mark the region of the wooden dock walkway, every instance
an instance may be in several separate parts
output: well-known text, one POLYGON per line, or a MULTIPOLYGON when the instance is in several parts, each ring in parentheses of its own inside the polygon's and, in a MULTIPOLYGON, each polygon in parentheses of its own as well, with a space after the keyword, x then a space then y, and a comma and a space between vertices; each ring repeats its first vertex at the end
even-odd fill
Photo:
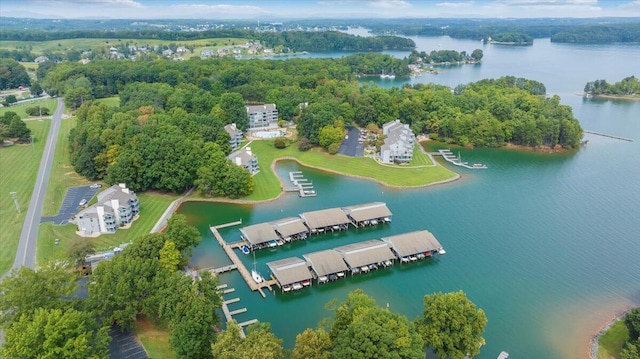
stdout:
POLYGON ((234 270, 237 268, 236 264, 232 264, 230 265, 218 268, 214 268, 209 270, 212 274, 217 274, 226 272, 234 270))
POLYGON ((602 133, 594 131, 584 130, 583 131, 584 133, 605 137, 631 142, 633 142, 633 139, 619 136, 602 133))
POLYGON ((234 226, 243 224, 242 223, 242 219, 239 220, 234 222, 231 222, 214 226, 213 227, 217 229, 220 229, 234 226))
POLYGON ((449 149, 441 149, 436 153, 432 154, 440 155, 448 162, 454 165, 462 167, 469 169, 485 169, 489 168, 486 165, 480 164, 469 165, 467 162, 462 162, 460 158, 455 156, 449 149))
POLYGON ((219 233, 215 227, 210 227, 210 230, 216 239, 222 247, 235 266, 238 271, 249 287, 253 291, 259 291, 263 297, 266 297, 260 289, 266 287, 271 290, 270 286, 275 284, 276 281, 274 279, 270 280, 265 280, 261 283, 256 283, 250 273, 244 265, 238 256, 234 249, 242 245, 242 243, 235 243, 231 245, 227 244, 219 233))

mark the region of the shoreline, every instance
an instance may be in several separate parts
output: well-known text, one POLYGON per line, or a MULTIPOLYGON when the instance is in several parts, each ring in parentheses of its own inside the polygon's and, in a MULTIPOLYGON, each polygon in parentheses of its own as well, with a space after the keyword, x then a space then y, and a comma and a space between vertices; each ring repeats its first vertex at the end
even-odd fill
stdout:
POLYGON ((584 98, 591 99, 604 99, 615 100, 636 101, 640 101, 640 96, 619 95, 615 95, 599 94, 595 95, 586 93, 582 94, 577 94, 580 96, 584 98))
POLYGON ((598 359, 599 343, 599 339, 617 322, 623 319, 626 314, 633 308, 629 307, 622 311, 623 312, 618 313, 611 319, 601 326, 599 330, 593 335, 589 344, 589 359, 598 359))

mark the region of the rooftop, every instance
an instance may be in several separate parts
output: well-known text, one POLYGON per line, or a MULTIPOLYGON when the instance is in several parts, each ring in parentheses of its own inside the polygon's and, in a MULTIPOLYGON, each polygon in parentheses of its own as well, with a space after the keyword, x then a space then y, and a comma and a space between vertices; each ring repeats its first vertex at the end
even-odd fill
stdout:
POLYGON ((332 208, 328 209, 309 212, 305 212, 300 215, 306 224, 310 229, 314 229, 321 228, 343 224, 347 224, 351 222, 350 221, 345 213, 342 209, 338 208, 332 208))
POLYGON ((247 111, 248 113, 252 113, 270 111, 275 111, 276 109, 276 105, 274 104, 265 104, 263 105, 252 105, 246 106, 247 111))
POLYGON ((323 276, 339 272, 350 270, 343 259, 342 255, 333 250, 329 249, 330 250, 325 250, 302 255, 306 260, 311 263, 311 267, 318 276, 323 276))
POLYGON ((386 203, 382 202, 373 202, 369 203, 346 207, 343 208, 349 217, 358 222, 380 218, 388 217, 392 215, 391 211, 387 207, 386 203))
POLYGON ((436 250, 442 247, 432 233, 426 230, 422 230, 383 238, 381 240, 387 243, 401 256, 407 256, 419 253, 436 250))
POLYGON ((271 224, 267 223, 260 223, 257 224, 241 228, 240 231, 244 239, 253 245, 259 244, 275 240, 279 238, 274 228, 271 224))
POLYGON ((304 224, 301 218, 295 217, 289 217, 271 222, 275 227, 276 231, 284 238, 294 235, 302 233, 308 232, 308 228, 304 224))
POLYGON ((377 240, 369 240, 335 248, 335 251, 341 254, 349 266, 353 268, 395 259, 395 256, 387 243, 377 240))
POLYGON ((291 257, 280 260, 266 263, 275 277, 281 285, 286 285, 312 278, 312 275, 308 268, 306 261, 296 257, 291 257))

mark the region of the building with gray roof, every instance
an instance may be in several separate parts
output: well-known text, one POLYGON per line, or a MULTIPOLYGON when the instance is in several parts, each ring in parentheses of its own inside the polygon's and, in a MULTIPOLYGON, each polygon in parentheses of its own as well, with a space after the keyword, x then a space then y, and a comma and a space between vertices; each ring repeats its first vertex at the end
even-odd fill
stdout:
POLYGON ((339 208, 331 208, 329 209, 319 210, 317 211, 305 212, 300 215, 306 226, 310 229, 311 233, 322 232, 326 230, 340 230, 347 229, 350 221, 345 212, 339 208))
POLYGON ((385 202, 373 202, 363 204, 345 207, 342 208, 343 210, 354 225, 354 226, 359 227, 367 225, 374 225, 383 222, 390 222, 392 214, 385 202))
POLYGON ((135 193, 127 188, 125 184, 120 184, 109 187, 97 195, 97 203, 79 212, 76 216, 76 223, 79 231, 84 235, 89 236, 102 233, 114 233, 117 229, 128 225, 138 218, 139 210, 139 202, 135 193))
POLYGON ((267 246, 268 242, 277 240, 279 238, 274 228, 271 224, 267 223, 260 223, 253 225, 244 227, 240 229, 242 239, 246 242, 249 247, 253 249, 258 249, 267 246))
POLYGON ((349 270, 349 269, 341 254, 333 250, 330 249, 306 254, 302 255, 306 259, 317 278, 326 277, 333 274, 343 273, 349 270))
POLYGON ((415 146, 416 142, 415 136, 407 124, 402 124, 399 119, 383 124, 383 133, 386 137, 380 151, 380 161, 384 163, 407 163, 412 159, 414 146, 415 146))
POLYGON ((275 104, 265 104, 263 105, 256 105, 246 106, 247 115, 249 119, 249 130, 259 130, 277 128, 278 126, 278 111, 275 104))
POLYGON ((235 123, 234 123, 224 126, 224 130, 228 133, 230 137, 230 141, 229 142, 232 149, 233 150, 234 150, 239 147, 243 139, 243 132, 239 129, 237 127, 235 123))
POLYGON ((289 217, 271 222, 275 229, 282 239, 303 239, 307 237, 309 230, 304 224, 301 218, 297 217, 289 217))
POLYGON ((228 155, 227 158, 231 160, 235 164, 246 169, 252 176, 259 172, 258 159, 256 155, 252 152, 251 148, 247 146, 243 148, 228 155))
POLYGON ((396 255, 400 259, 411 256, 420 255, 429 256, 442 248, 442 246, 432 233, 426 230, 422 230, 381 238, 382 241, 389 244, 392 250, 396 255))
POLYGON ((390 248, 389 244, 378 240, 369 240, 339 247, 334 249, 337 253, 341 254, 348 266, 352 269, 372 265, 383 264, 389 261, 393 261, 396 257, 390 248))
POLYGON ((309 269, 306 261, 296 257, 292 257, 266 263, 275 278, 281 287, 291 285, 295 283, 301 283, 307 280, 309 285, 312 278, 312 274, 309 269))

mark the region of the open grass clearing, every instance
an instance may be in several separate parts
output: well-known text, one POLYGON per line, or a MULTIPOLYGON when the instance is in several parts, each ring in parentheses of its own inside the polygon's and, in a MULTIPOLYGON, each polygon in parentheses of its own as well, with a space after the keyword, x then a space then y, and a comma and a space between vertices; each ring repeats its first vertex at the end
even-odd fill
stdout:
POLYGON ((103 98, 95 100, 95 102, 102 103, 110 107, 119 107, 120 105, 120 100, 119 96, 113 96, 111 97, 103 98))
POLYGON ((598 359, 614 359, 619 358, 619 355, 624 345, 629 338, 629 332, 624 322, 624 318, 615 322, 599 339, 598 359))
POLYGON ((7 112, 11 111, 16 113, 24 120, 35 119, 39 119, 39 116, 29 116, 25 113, 26 108, 40 106, 48 108, 50 111, 50 115, 53 115, 57 107, 57 99, 53 98, 44 98, 42 99, 34 99, 30 101, 21 102, 12 106, 6 107, 0 107, 0 116, 2 116, 7 112))
MULTIPOLYGON (((234 38, 212 38, 192 40, 179 40, 179 41, 155 39, 132 39, 86 38, 79 38, 75 39, 67 39, 44 41, 0 41, 0 47, 10 50, 15 49, 21 49, 31 45, 33 54, 42 54, 46 51, 64 51, 72 49, 80 51, 86 51, 101 46, 117 46, 127 44, 137 46, 148 45, 152 46, 157 45, 161 45, 168 46, 172 44, 179 46, 186 46, 205 47, 215 49, 226 46, 238 45, 246 43, 250 39, 234 38)), ((200 54, 194 50, 194 54, 200 54)))
POLYGON ((409 166, 433 166, 434 164, 427 154, 425 154, 421 149, 421 144, 419 143, 415 146, 414 147, 412 160, 409 162, 409 166))
POLYGON ((157 359, 171 359, 178 358, 176 354, 171 348, 169 341, 169 333, 168 329, 152 323, 142 315, 134 324, 134 328, 135 332, 150 358, 157 359))
POLYGON ((2 239, 0 243, 0 273, 6 272, 13 263, 20 235, 34 186, 39 166, 46 142, 46 138, 51 124, 51 120, 28 121, 27 125, 31 130, 34 137, 34 143, 27 145, 16 145, 0 148, 0 167, 3 173, 0 177, 0 187, 2 191, 0 195, 0 227, 2 231, 2 239), (14 201, 10 193, 15 191, 21 212, 17 212, 14 201))

